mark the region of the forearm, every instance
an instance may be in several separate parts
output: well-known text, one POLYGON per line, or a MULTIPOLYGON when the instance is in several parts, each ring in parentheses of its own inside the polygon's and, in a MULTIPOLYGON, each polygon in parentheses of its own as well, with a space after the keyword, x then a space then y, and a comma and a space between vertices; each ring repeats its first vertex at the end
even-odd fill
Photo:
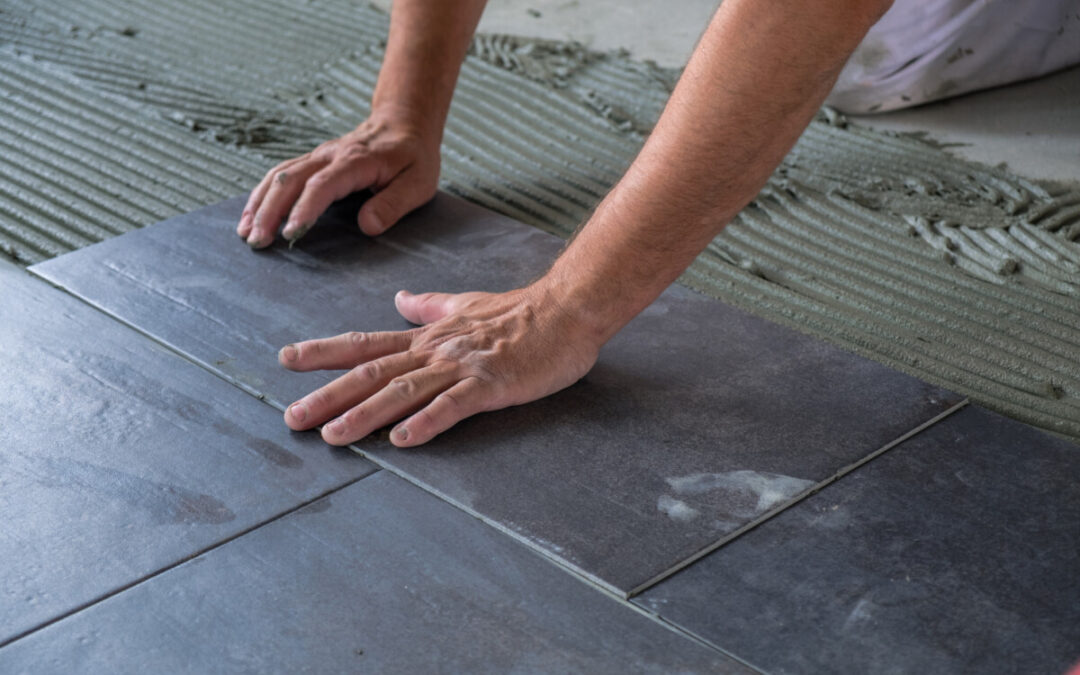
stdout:
POLYGON ((660 294, 684 270, 716 234, 755 196, 822 104, 845 61, 886 6, 854 0, 843 3, 830 0, 761 3, 754 0, 725 0, 704 34, 655 129, 634 163, 556 262, 544 281, 562 300, 592 324, 599 339, 605 341, 660 294))
POLYGON ((418 126, 423 133, 441 137, 457 77, 486 0, 395 0, 392 7, 390 28, 384 60, 372 100, 372 110, 385 110, 418 126))

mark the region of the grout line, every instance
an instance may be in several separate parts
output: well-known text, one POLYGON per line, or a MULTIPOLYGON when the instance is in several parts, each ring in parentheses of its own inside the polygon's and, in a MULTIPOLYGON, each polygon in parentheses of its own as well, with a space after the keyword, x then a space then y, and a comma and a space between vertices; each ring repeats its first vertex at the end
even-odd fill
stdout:
POLYGON ((128 328, 183 360, 201 369, 275 409, 284 412, 286 406, 266 394, 215 369, 213 365, 186 353, 179 348, 143 329, 93 301, 75 292, 63 285, 43 275, 34 269, 35 265, 24 269, 32 276, 52 287, 77 300, 103 315, 128 328))
POLYGON ((624 601, 630 597, 627 593, 538 545, 526 536, 509 528, 497 521, 450 497, 438 489, 369 453, 352 444, 348 446, 365 459, 373 463, 381 469, 398 477, 485 524, 525 546, 561 568, 607 594, 624 601))
POLYGON ((347 488, 364 479, 379 473, 377 469, 324 492, 312 498, 214 543, 129 583, 116 588, 36 625, 0 642, 0 649, 124 592, 149 581, 252 532, 281 519, 343 489, 347 488))
POLYGON ((970 401, 965 399, 871 453, 839 470, 796 497, 767 512, 687 558, 655 576, 631 590, 627 597, 631 598, 643 592, 732 541, 813 495, 857 469, 897 446, 969 405, 970 401))
POLYGON ((631 595, 592 575, 566 560, 537 545, 526 537, 506 527, 500 523, 451 498, 424 482, 404 473, 399 469, 363 451, 352 443, 349 447, 365 459, 375 464, 381 469, 488 526, 522 546, 531 553, 550 563, 593 591, 598 592, 621 606, 702 647, 718 653, 762 675, 766 675, 764 671, 727 650, 664 618, 655 612, 630 601, 631 595))

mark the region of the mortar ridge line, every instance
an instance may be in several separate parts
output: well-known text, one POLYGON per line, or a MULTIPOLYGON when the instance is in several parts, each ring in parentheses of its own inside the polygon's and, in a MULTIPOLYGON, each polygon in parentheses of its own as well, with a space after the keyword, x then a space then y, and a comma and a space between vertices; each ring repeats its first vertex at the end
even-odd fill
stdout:
POLYGON ((769 511, 709 545, 631 590, 627 597, 632 598, 647 590, 711 553, 800 503, 859 468, 971 404, 970 400, 966 398, 858 460, 840 469, 791 500, 769 511))

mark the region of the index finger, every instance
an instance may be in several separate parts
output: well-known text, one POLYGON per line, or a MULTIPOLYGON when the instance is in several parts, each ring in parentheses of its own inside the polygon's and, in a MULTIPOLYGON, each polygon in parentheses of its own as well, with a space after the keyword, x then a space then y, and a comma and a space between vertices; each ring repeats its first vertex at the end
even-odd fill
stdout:
POLYGON ((280 163, 266 173, 262 179, 251 192, 242 213, 237 229, 237 234, 245 239, 249 236, 252 228, 254 216, 258 210, 269 188, 274 175, 281 170, 285 170, 304 158, 298 157, 280 163))
POLYGON ((303 341, 285 346, 279 353, 279 361, 285 367, 295 371, 306 371, 326 369, 349 369, 361 363, 399 352, 406 351, 411 347, 414 330, 399 332, 351 332, 328 338, 303 341))

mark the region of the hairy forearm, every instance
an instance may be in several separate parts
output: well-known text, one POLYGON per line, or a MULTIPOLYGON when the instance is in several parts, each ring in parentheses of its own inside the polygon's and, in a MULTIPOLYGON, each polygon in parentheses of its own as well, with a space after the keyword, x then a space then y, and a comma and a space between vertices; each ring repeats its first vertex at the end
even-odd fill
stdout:
POLYGON ((659 295, 684 270, 716 234, 756 195, 825 99, 846 59, 887 5, 860 1, 810 0, 725 0, 704 34, 655 129, 632 166, 561 255, 545 279, 574 310, 582 312, 601 340, 606 340, 659 295))
POLYGON ((441 137, 457 77, 486 0, 395 0, 392 6, 390 28, 384 60, 372 100, 372 110, 386 110, 398 118, 408 120, 436 138, 441 137))

